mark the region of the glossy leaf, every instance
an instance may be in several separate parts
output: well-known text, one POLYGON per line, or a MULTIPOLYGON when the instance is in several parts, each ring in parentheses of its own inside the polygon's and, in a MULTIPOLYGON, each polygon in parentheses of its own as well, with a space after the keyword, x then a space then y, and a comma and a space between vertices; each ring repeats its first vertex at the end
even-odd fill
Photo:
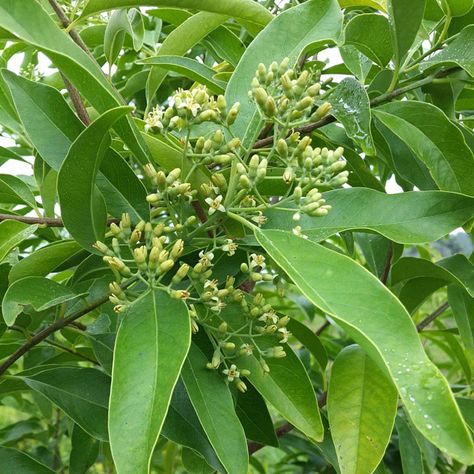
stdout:
POLYGON ((107 24, 104 37, 104 49, 105 55, 109 64, 113 64, 117 58, 123 46, 125 34, 131 30, 131 26, 129 22, 127 11, 124 8, 113 12, 107 24))
POLYGON ((37 225, 29 225, 18 221, 8 220, 0 222, 0 262, 6 257, 11 250, 34 233, 38 227, 37 225))
POLYGON ((272 420, 264 400, 251 384, 247 384, 247 390, 245 393, 239 392, 237 395, 237 403, 235 409, 238 417, 244 429, 247 439, 260 443, 265 446, 272 446, 277 447, 279 446, 272 420))
POLYGON ((426 0, 420 0, 414 3, 409 0, 388 0, 388 5, 389 20, 392 36, 392 42, 394 53, 394 61, 396 66, 400 65, 413 43, 420 27, 424 13, 426 0))
POLYGON ((2 302, 2 312, 5 323, 9 326, 13 325, 17 317, 23 310, 25 306, 31 305, 35 311, 39 312, 76 298, 80 296, 72 291, 67 287, 56 282, 42 277, 30 276, 32 277, 26 277, 16 281, 8 287, 2 302))
POLYGON ((193 343, 183 368, 182 375, 189 397, 203 428, 221 463, 229 474, 246 474, 248 469, 248 458, 247 445, 244 431, 235 411, 231 394, 228 387, 219 374, 206 368, 207 359, 205 355, 197 345, 193 343))
POLYGON ((430 104, 411 101, 400 101, 381 106, 373 111, 374 115, 407 145, 428 168, 432 177, 440 189, 474 195, 474 183, 470 174, 474 166, 474 155, 465 142, 462 134, 456 126, 452 124, 442 111, 430 104))
POLYGON ((425 354, 413 322, 403 306, 385 286, 369 272, 349 258, 315 243, 298 237, 290 233, 273 230, 256 230, 256 237, 267 252, 285 271, 306 297, 314 304, 331 316, 367 353, 378 365, 390 374, 411 419, 420 432, 435 445, 462 462, 469 463, 474 460, 474 446, 446 380, 425 354), (398 343, 403 339, 403 349, 398 343))
POLYGON ((471 364, 474 366, 474 298, 469 295, 464 289, 456 285, 450 285, 448 288, 448 301, 453 313, 460 336, 471 364))
MULTIPOLYGON (((69 79, 92 105, 101 113, 105 111, 122 105, 122 101, 93 59, 74 42, 67 33, 59 27, 37 0, 25 2, 21 0, 5 0, 0 6, 0 27, 13 32, 20 39, 44 52, 69 79)), ((130 117, 124 117, 115 124, 117 132, 139 160, 143 163, 148 163, 148 152, 130 117)))
MULTIPOLYGON (((396 242, 405 244, 429 242, 440 238, 465 223, 468 216, 474 216, 474 199, 454 193, 436 191, 410 192, 389 195, 365 188, 335 190, 324 193, 324 198, 333 208, 327 216, 314 218, 303 215, 298 225, 302 226, 303 233, 313 240, 320 241, 343 230, 364 230, 376 232, 396 242), (357 213, 354 213, 354 202, 358 205, 357 213)), ((266 213, 268 220, 266 228, 291 230, 294 224, 288 217, 288 213, 283 211, 270 211, 266 213)))
POLYGON ((14 203, 25 204, 34 209, 38 207, 37 206, 33 193, 25 182, 15 176, 4 174, 0 174, 0 202, 5 203, 14 203))
POLYGON ((387 19, 383 15, 369 13, 354 16, 347 24, 345 30, 345 44, 353 45, 369 58, 382 67, 385 67, 393 55, 393 50, 390 33, 390 27, 387 19))
POLYGON ((206 459, 207 463, 219 472, 223 472, 224 469, 206 435, 198 418, 181 379, 180 379, 175 387, 169 408, 162 430, 161 434, 174 442, 185 446, 198 452, 206 459))
POLYGON ((421 450, 414 435, 411 430, 408 423, 403 416, 398 416, 396 420, 396 424, 399 440, 399 445, 400 455, 402 463, 403 473, 410 474, 416 474, 423 471, 423 463, 421 450))
POLYGON ((456 17, 465 15, 473 8, 474 4, 473 0, 446 0, 446 4, 443 4, 443 7, 447 5, 450 13, 453 17, 456 17))
POLYGON ((93 14, 103 11, 134 6, 144 6, 171 7, 188 9, 195 9, 207 12, 229 16, 239 20, 243 20, 252 24, 259 28, 265 26, 272 18, 272 14, 265 8, 252 0, 223 0, 216 2, 213 0, 89 0, 83 10, 80 18, 83 19, 93 14))
POLYGON ((95 438, 104 441, 108 440, 107 427, 107 403, 109 395, 110 378, 98 369, 78 367, 56 367, 54 368, 46 368, 36 373, 21 375, 17 376, 22 380, 32 389, 42 394, 61 409, 85 431, 95 438))
POLYGON ((148 472, 150 460, 161 430, 168 408, 170 400, 190 344, 190 324, 187 309, 183 302, 172 298, 161 290, 149 290, 131 304, 125 314, 119 329, 115 344, 109 414, 109 427, 111 450, 118 472, 125 474, 129 473, 148 472))
POLYGON ((54 471, 50 469, 46 466, 33 458, 27 454, 12 448, 0 446, 0 464, 5 471, 6 472, 21 474, 54 474, 54 471))
POLYGON ((342 474, 373 472, 383 457, 391 436, 397 410, 397 391, 385 374, 364 352, 359 346, 352 345, 347 347, 340 352, 332 366, 327 400, 329 420, 332 438, 335 445, 342 474))
POLYGON ((421 66, 424 70, 433 68, 439 66, 455 67, 458 66, 464 69, 470 76, 474 76, 474 51, 470 46, 474 40, 474 25, 469 25, 461 31, 457 37, 438 53, 423 62, 421 66))
POLYGON ((276 17, 258 36, 250 45, 245 52, 230 81, 226 90, 226 98, 229 105, 240 101, 241 108, 233 129, 235 135, 241 138, 245 147, 251 142, 259 131, 259 125, 260 119, 255 105, 248 97, 249 84, 254 76, 258 65, 262 60, 262 51, 265 51, 266 57, 278 62, 286 57, 290 57, 290 67, 295 64, 300 54, 307 49, 319 43, 337 43, 340 39, 342 24, 342 16, 336 0, 311 0, 296 7, 288 9, 276 17))
POLYGON ((21 260, 13 266, 8 276, 10 284, 22 278, 29 276, 46 276, 59 268, 64 264, 67 265, 68 260, 74 260, 74 257, 83 252, 81 248, 76 242, 65 240, 47 245, 37 250, 21 260))
POLYGON ((85 474, 89 468, 94 464, 99 453, 99 442, 90 436, 84 431, 83 431, 79 425, 75 425, 72 431, 71 440, 72 447, 69 462, 69 474, 85 474))
POLYGON ((211 68, 191 58, 176 56, 171 56, 161 55, 163 56, 151 57, 143 60, 142 64, 148 64, 162 67, 167 70, 173 71, 178 73, 208 87, 212 91, 217 94, 223 94, 225 89, 225 82, 213 79, 216 72, 211 68))
POLYGON ((354 7, 365 6, 371 7, 385 12, 387 8, 387 0, 339 0, 339 3, 342 8, 354 7))
POLYGON ((349 138, 351 138, 361 147, 363 152, 369 155, 375 154, 375 150, 370 130, 371 116, 369 99, 363 86, 356 80, 352 78, 344 78, 336 87, 328 97, 328 101, 332 106, 331 114, 343 125, 349 138))
POLYGON ((410 257, 406 257, 398 260, 392 268, 391 275, 391 281, 394 285, 401 282, 415 278, 427 277, 446 280, 449 283, 454 283, 462 287, 469 293, 471 297, 474 297, 474 266, 465 256, 458 254, 438 261, 434 263, 425 259, 410 257))
POLYGON ((118 119, 122 117, 130 111, 130 107, 120 107, 104 113, 79 135, 72 145, 60 169, 58 177, 58 192, 61 209, 62 218, 67 229, 78 243, 90 251, 93 242, 103 239, 106 222, 106 212, 104 199, 96 187, 95 182, 100 165, 110 143, 109 130, 118 119), (84 205, 78 206, 79 201, 84 205))

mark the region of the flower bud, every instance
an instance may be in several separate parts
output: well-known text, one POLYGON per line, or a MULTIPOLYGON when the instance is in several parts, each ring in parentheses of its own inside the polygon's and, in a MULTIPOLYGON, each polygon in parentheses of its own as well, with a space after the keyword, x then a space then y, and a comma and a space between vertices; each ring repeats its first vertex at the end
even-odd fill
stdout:
POLYGON ((277 150, 280 156, 284 158, 286 158, 288 155, 288 146, 286 142, 283 138, 280 138, 277 142, 277 150))
POLYGON ((265 90, 261 87, 260 87, 255 90, 255 98, 258 105, 263 109, 265 109, 266 101, 267 103, 268 96, 265 90))
POLYGON ((275 116, 277 111, 276 106, 275 99, 271 96, 269 96, 265 102, 264 106, 263 108, 267 115, 271 117, 275 116))
POLYGON ((238 102, 236 102, 232 107, 229 112, 226 119, 226 123, 230 126, 234 124, 237 117, 238 113, 240 109, 240 103, 238 102))
POLYGON ((219 95, 217 98, 216 103, 217 107, 222 115, 225 115, 227 107, 227 105, 225 97, 223 95, 219 95))
POLYGON ((172 248, 170 253, 170 257, 173 259, 177 259, 182 253, 184 249, 184 243, 182 239, 178 239, 174 244, 172 248))
POLYGON ((174 265, 174 261, 170 259, 166 260, 160 265, 160 271, 161 273, 165 273, 171 269, 174 265))
POLYGON ((307 96, 302 99, 296 104, 296 109, 300 111, 303 111, 313 105, 313 100, 311 97, 307 96))
MULTIPOLYGON (((247 391, 247 387, 245 383, 241 380, 240 379, 236 379, 235 384, 236 382, 237 389, 243 393, 244 393, 247 391)), ((241 372, 242 374, 242 371, 241 372)))
POLYGON ((104 255, 108 255, 113 256, 113 252, 109 249, 107 245, 100 241, 96 241, 92 246, 94 248, 104 255))
POLYGON ((226 350, 233 351, 231 350, 235 350, 235 343, 231 342, 223 342, 225 343, 221 343, 221 347, 226 350))
POLYGON ((248 176, 243 174, 243 175, 240 176, 239 181, 240 186, 245 189, 249 189, 251 186, 250 180, 249 180, 248 176))
POLYGON ((321 84, 317 83, 315 84, 314 84, 307 89, 307 93, 310 97, 314 97, 319 94, 321 88, 321 84))

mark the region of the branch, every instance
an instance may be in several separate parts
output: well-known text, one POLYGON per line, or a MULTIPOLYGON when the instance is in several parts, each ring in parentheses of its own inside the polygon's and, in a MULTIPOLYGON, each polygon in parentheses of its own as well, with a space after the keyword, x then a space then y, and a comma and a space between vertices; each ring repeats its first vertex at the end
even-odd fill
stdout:
MULTIPOLYGON (((289 423, 285 423, 276 429, 276 435, 279 439, 294 429, 293 425, 289 423)), ((259 443, 254 442, 250 442, 248 445, 248 451, 250 455, 261 449, 266 446, 259 443)), ((323 391, 318 397, 318 404, 319 408, 323 408, 326 404, 327 398, 327 393, 323 391)))
MULTIPOLYGON (((0 214, 0 222, 6 220, 12 220, 21 222, 29 224, 35 224, 42 225, 48 227, 64 227, 63 219, 57 218, 35 217, 27 216, 15 215, 7 214, 0 214)), ((119 219, 113 218, 107 220, 107 225, 114 223, 119 224, 119 219)))
MULTIPOLYGON (((5 373, 7 369, 17 361, 21 357, 31 349, 43 341, 55 332, 69 325, 81 317, 105 303, 109 301, 110 292, 94 301, 84 308, 75 312, 68 317, 60 319, 36 334, 13 353, 4 363, 0 365, 0 376, 5 373)), ((121 285, 124 290, 126 288, 136 281, 136 276, 127 281, 121 285)))
POLYGON ((430 314, 417 325, 417 331, 420 332, 438 317, 449 307, 449 303, 445 302, 430 314))
POLYGON ((380 278, 380 281, 384 284, 386 284, 388 279, 389 274, 391 269, 391 265, 393 254, 393 245, 390 241, 385 260, 383 272, 380 278))

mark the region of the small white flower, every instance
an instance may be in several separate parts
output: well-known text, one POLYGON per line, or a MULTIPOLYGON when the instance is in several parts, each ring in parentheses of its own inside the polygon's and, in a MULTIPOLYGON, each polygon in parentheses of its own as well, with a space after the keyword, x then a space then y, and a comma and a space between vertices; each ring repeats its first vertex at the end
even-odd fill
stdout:
POLYGON ((145 120, 147 130, 148 129, 153 128, 157 128, 161 130, 163 129, 163 125, 162 121, 163 113, 161 106, 157 106, 149 113, 145 120))
POLYGON ((259 212, 258 210, 258 214, 254 216, 250 219, 259 225, 264 225, 267 221, 267 219, 260 210, 259 212))
POLYGON ((219 195, 214 199, 210 198, 210 197, 205 199, 205 201, 209 206, 209 215, 211 215, 216 211, 225 212, 226 210, 222 203, 223 199, 223 195, 219 195))
POLYGON ((211 252, 204 252, 202 249, 199 254, 200 259, 199 262, 204 267, 208 267, 212 265, 212 261, 214 257, 214 254, 211 252))
POLYGON ((226 244, 225 244, 221 247, 224 252, 227 252, 228 256, 230 256, 234 255, 238 247, 239 246, 235 243, 234 243, 232 239, 226 239, 226 244))
POLYGON ((226 304, 218 297, 217 296, 213 296, 211 299, 211 304, 210 308, 214 313, 219 314, 224 307, 225 309, 226 304))
POLYGON ((240 374, 241 373, 237 370, 237 366, 234 364, 232 364, 229 369, 225 369, 223 370, 223 374, 227 376, 228 381, 230 382, 234 381, 235 378, 239 378, 240 374))
POLYGON ((292 334, 284 327, 282 327, 278 329, 278 332, 280 337, 280 341, 281 343, 285 343, 287 342, 289 337, 292 334))
POLYGON ((253 351, 253 346, 249 344, 242 344, 240 348, 240 355, 248 355, 246 356, 252 355, 253 351))
POLYGON ((214 292, 218 290, 217 289, 218 280, 216 279, 212 280, 206 280, 204 283, 204 289, 207 290, 214 292))
POLYGON ((273 310, 272 310, 262 314, 258 319, 261 321, 265 322, 267 324, 275 324, 277 323, 279 318, 278 317, 273 310))
POLYGON ((253 269, 257 267, 259 267, 263 269, 266 267, 265 258, 263 255, 253 253, 253 254, 250 255, 251 262, 250 260, 250 268, 253 269))

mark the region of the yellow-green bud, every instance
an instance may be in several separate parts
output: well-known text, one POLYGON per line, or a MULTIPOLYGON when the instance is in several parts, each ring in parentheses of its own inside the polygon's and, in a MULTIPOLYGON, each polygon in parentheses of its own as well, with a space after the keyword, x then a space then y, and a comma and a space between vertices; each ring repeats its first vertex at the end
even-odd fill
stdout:
POLYGON ((240 109, 240 103, 238 102, 236 102, 232 107, 229 112, 227 116, 226 121, 227 125, 233 125, 237 117, 238 113, 240 109))
POLYGON ((109 249, 107 245, 100 241, 96 241, 92 246, 93 247, 101 253, 105 255, 113 255, 113 252, 109 249))
POLYGON ((261 87, 260 87, 255 90, 255 98, 258 105, 263 109, 265 109, 266 101, 267 103, 268 96, 265 90, 261 87))
POLYGON ((174 265, 174 261, 171 259, 167 259, 169 260, 165 260, 162 264, 161 262, 160 269, 161 273, 165 273, 171 269, 174 265))
POLYGON ((240 379, 236 379, 235 382, 237 388, 240 392, 244 393, 247 391, 247 387, 245 383, 241 380, 240 379))
POLYGON ((269 96, 266 101, 263 108, 264 108, 264 110, 268 116, 272 117, 277 114, 276 113, 277 109, 276 108, 276 104, 274 98, 271 96, 269 96))
POLYGON ((184 243, 182 239, 178 239, 174 244, 170 253, 170 257, 173 259, 177 259, 182 253, 184 249, 184 243))
POLYGON ((221 343, 221 347, 226 350, 235 350, 235 343, 231 342, 223 342, 225 343, 221 343))
POLYGON ((283 138, 280 138, 277 142, 277 150, 280 156, 284 158, 286 158, 288 155, 288 146, 286 142, 283 138))
POLYGON ((222 115, 225 115, 227 106, 226 100, 224 96, 222 95, 218 95, 216 103, 217 107, 222 115))
POLYGON ((306 96, 298 102, 296 106, 297 110, 303 111, 313 105, 313 100, 311 97, 307 96, 306 96))

